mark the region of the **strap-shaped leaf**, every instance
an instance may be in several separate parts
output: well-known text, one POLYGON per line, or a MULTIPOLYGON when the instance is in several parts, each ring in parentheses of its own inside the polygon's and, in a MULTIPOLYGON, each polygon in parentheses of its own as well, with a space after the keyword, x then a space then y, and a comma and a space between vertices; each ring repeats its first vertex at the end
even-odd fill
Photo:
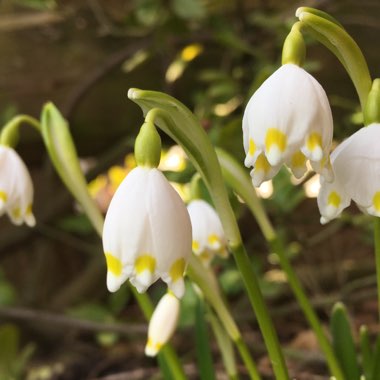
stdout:
POLYGON ((373 352, 371 346, 370 339, 367 327, 365 326, 361 326, 360 331, 360 338, 361 358, 362 366, 364 375, 366 380, 371 380, 372 378, 373 362, 373 352))
POLYGON ((380 380, 380 335, 378 335, 376 341, 375 346, 373 354, 372 371, 372 373, 370 379, 371 380, 380 380))
POLYGON ((333 341, 333 347, 343 370, 347 380, 358 380, 360 377, 360 372, 358 364, 356 351, 348 316, 346 309, 342 303, 338 303, 334 305, 330 323, 331 332, 333 341))
POLYGON ((215 371, 212 356, 210 344, 210 338, 208 332, 208 328, 207 323, 205 318, 206 308, 204 301, 201 297, 198 297, 197 302, 195 309, 195 320, 196 346, 197 360, 199 371, 199 376, 201 380, 215 380, 215 371))
POLYGON ((231 380, 238 380, 238 371, 237 371, 235 355, 231 339, 226 332, 217 318, 212 311, 209 311, 208 318, 212 327, 223 361, 226 371, 228 375, 231 380))

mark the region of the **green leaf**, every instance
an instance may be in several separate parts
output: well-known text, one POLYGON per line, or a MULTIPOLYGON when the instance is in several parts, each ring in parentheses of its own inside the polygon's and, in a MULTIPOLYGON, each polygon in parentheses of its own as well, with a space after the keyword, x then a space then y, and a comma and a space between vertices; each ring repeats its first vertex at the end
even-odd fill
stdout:
POLYGON ((219 281, 224 293, 228 295, 234 295, 238 294, 244 289, 244 285, 241 278, 240 272, 235 268, 231 268, 226 270, 222 273, 219 276, 219 281))
POLYGON ((19 348, 20 333, 17 327, 11 324, 5 324, 0 327, 0 372, 4 373, 8 373, 11 371, 12 363, 17 360, 17 356, 19 348))
POLYGON ((210 344, 210 337, 209 337, 207 324, 205 318, 206 306, 205 308, 204 300, 198 297, 198 301, 196 306, 195 331, 197 360, 198 364, 199 374, 201 380, 215 380, 215 371, 212 356, 210 344))
POLYGON ((363 372, 365 376, 366 380, 371 380, 372 376, 373 364, 373 352, 371 347, 369 335, 368 330, 366 326, 361 326, 360 331, 360 343, 362 364, 363 372))
POLYGON ((210 322, 221 353, 226 371, 230 379, 238 379, 238 372, 236 367, 236 363, 234 350, 232 341, 219 321, 215 315, 210 311, 208 314, 208 318, 210 322))
POLYGON ((336 303, 334 306, 331 318, 330 325, 333 343, 333 347, 337 357, 340 362, 343 371, 347 380, 358 380, 360 377, 360 373, 354 341, 352 335, 348 315, 346 309, 342 303, 336 303))
POLYGON ((12 367, 12 372, 16 378, 24 378, 22 377, 21 377, 25 369, 25 367, 33 354, 36 351, 37 347, 35 344, 29 343, 31 344, 27 344, 17 356, 17 360, 14 361, 12 367))
POLYGON ((378 336, 376 340, 375 347, 373 354, 373 363, 372 361, 373 366, 372 368, 370 380, 380 380, 380 336, 378 336))
POLYGON ((180 313, 178 324, 179 327, 190 326, 194 326, 195 320, 195 309, 197 302, 198 297, 194 290, 193 284, 189 281, 185 281, 185 286, 186 288, 184 296, 181 300, 181 304, 180 313))
POLYGON ((93 233, 93 227, 88 218, 85 214, 78 214, 74 215, 70 215, 60 219, 57 224, 59 228, 63 229, 65 231, 85 236, 93 233))

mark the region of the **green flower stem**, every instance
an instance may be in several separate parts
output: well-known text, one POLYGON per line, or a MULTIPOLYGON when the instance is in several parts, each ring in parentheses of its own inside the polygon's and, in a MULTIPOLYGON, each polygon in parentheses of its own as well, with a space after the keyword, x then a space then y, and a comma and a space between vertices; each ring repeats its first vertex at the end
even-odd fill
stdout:
POLYGON ((377 292, 378 298, 379 318, 380 316, 380 219, 379 217, 375 217, 374 224, 374 233, 375 253, 376 270, 377 282, 377 286, 378 290, 377 292))
POLYGON ((331 372, 336 380, 344 380, 344 376, 331 344, 325 333, 321 324, 308 298, 298 277, 290 263, 285 251, 282 242, 278 237, 273 240, 268 242, 273 250, 278 256, 281 268, 286 274, 288 282, 294 293, 297 299, 298 303, 316 336, 319 344, 324 354, 331 372))
POLYGON ((216 149, 219 162, 221 166, 223 175, 224 178, 231 188, 237 191, 241 198, 242 198, 254 215, 259 226, 266 240, 270 241, 276 238, 276 233, 271 223, 268 218, 265 210, 252 185, 250 176, 246 172, 240 163, 227 152, 219 148, 216 149))
MULTIPOLYGON (((161 349, 158 355, 161 356, 169 368, 173 377, 173 379, 186 380, 187 377, 184 371, 181 363, 175 351, 171 345, 167 342, 161 349)), ((138 293, 135 287, 130 286, 136 300, 146 320, 149 321, 153 313, 154 307, 150 298, 147 293, 138 293)))
POLYGON ((75 145, 70 132, 68 124, 59 111, 52 103, 47 103, 43 108, 41 116, 41 135, 50 158, 58 174, 65 185, 82 207, 100 237, 102 234, 104 220, 102 215, 87 189, 87 183, 79 163, 75 145))
POLYGON ((251 183, 250 177, 239 163, 231 156, 223 150, 218 149, 217 154, 222 167, 223 174, 227 182, 236 193, 244 200, 254 216, 271 248, 278 256, 281 267, 286 274, 289 283, 305 316, 313 330, 324 353, 331 372, 337 380, 344 380, 343 374, 332 347, 306 294, 300 282, 289 261, 281 241, 278 237, 251 183))
MULTIPOLYGON (((222 358, 227 374, 230 380, 239 380, 238 371, 236 365, 235 357, 232 340, 224 328, 219 320, 209 307, 207 317, 209 321, 216 339, 222 358)), ((247 360, 248 362, 250 359, 250 354, 247 360)))
POLYGON ((251 379, 257 380, 261 380, 261 377, 245 343, 242 338, 240 331, 236 324, 220 294, 218 285, 215 276, 211 270, 206 268, 201 262, 199 258, 192 254, 187 270, 187 274, 191 280, 197 284, 201 290, 205 298, 215 311, 219 319, 223 325, 226 331, 235 344, 246 367, 250 375, 251 379))
POLYGON ((14 117, 2 128, 0 136, 0 144, 9 146, 13 147, 17 144, 19 133, 18 135, 20 125, 24 123, 29 125, 33 127, 40 132, 40 124, 38 120, 28 115, 22 114, 14 117))
POLYGON ((306 30, 316 39, 323 44, 336 55, 348 73, 355 87, 359 97, 362 109, 364 109, 371 86, 372 82, 367 63, 359 47, 349 34, 333 19, 329 19, 320 12, 315 12, 311 13, 310 8, 298 8, 296 15, 304 26, 301 30, 306 30))
POLYGON ((264 301, 263 296, 259 287, 257 277, 243 245, 238 225, 230 203, 218 160, 214 149, 207 135, 194 115, 184 105, 174 98, 159 92, 130 89, 128 93, 129 98, 138 104, 146 115, 146 122, 153 122, 174 140, 181 145, 189 158, 202 177, 212 197, 216 209, 220 217, 230 250, 233 254, 247 291, 248 295, 266 344, 276 378, 280 380, 290 379, 288 373, 282 351, 269 313, 264 301))

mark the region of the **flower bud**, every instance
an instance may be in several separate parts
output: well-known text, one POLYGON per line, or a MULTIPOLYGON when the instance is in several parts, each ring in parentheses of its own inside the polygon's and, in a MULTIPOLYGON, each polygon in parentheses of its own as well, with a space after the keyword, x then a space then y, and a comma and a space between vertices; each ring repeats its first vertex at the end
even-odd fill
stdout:
POLYGON ((180 308, 180 303, 176 296, 170 292, 167 292, 161 299, 157 305, 150 320, 148 331, 148 338, 144 353, 148 356, 156 356, 163 345, 167 343, 173 334, 177 326, 180 308))

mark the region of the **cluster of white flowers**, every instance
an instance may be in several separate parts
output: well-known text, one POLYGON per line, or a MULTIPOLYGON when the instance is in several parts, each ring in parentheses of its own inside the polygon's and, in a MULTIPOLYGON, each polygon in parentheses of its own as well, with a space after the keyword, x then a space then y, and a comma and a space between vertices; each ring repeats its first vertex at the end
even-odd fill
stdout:
POLYGON ((287 63, 281 67, 263 83, 247 103, 243 119, 243 139, 246 156, 244 165, 253 167, 251 174, 253 185, 257 187, 264 181, 271 179, 279 170, 282 164, 286 164, 297 178, 303 177, 306 170, 306 161, 309 160, 313 169, 320 174, 321 187, 318 197, 318 204, 321 215, 321 223, 326 223, 337 216, 354 200, 362 211, 380 217, 380 155, 377 144, 380 137, 380 125, 375 123, 363 128, 342 143, 330 154, 333 131, 333 124, 331 111, 325 91, 315 79, 303 69, 295 64, 287 63))
MULTIPOLYGON (((177 324, 181 298, 185 291, 184 275, 191 253, 198 256, 208 266, 215 255, 228 257, 227 242, 219 216, 212 206, 201 199, 195 199, 186 207, 182 199, 158 168, 161 146, 158 134, 152 122, 145 122, 134 150, 141 163, 127 175, 114 194, 106 215, 103 232, 103 247, 107 264, 107 286, 110 292, 116 292, 127 279, 141 293, 160 278, 168 285, 169 291, 159 302, 150 322, 147 343, 145 351, 148 356, 155 356, 172 335, 177 324)), ((318 82, 294 61, 286 59, 284 64, 267 79, 253 95, 246 106, 242 122, 245 165, 251 168, 252 184, 257 187, 277 174, 284 163, 298 179, 307 171, 307 160, 316 172, 320 174, 321 188, 318 197, 318 205, 321 215, 321 223, 326 223, 338 216, 354 200, 363 212, 380 217, 380 151, 376 143, 380 140, 380 123, 372 123, 354 134, 338 146, 330 155, 333 133, 333 119, 326 93, 318 82)), ((0 215, 7 213, 13 223, 19 225, 24 222, 29 226, 35 226, 35 219, 32 212, 33 184, 27 168, 15 150, 5 145, 0 145, 0 215)), ((298 29, 294 28, 290 41, 295 41, 301 61, 303 45, 298 29)))

